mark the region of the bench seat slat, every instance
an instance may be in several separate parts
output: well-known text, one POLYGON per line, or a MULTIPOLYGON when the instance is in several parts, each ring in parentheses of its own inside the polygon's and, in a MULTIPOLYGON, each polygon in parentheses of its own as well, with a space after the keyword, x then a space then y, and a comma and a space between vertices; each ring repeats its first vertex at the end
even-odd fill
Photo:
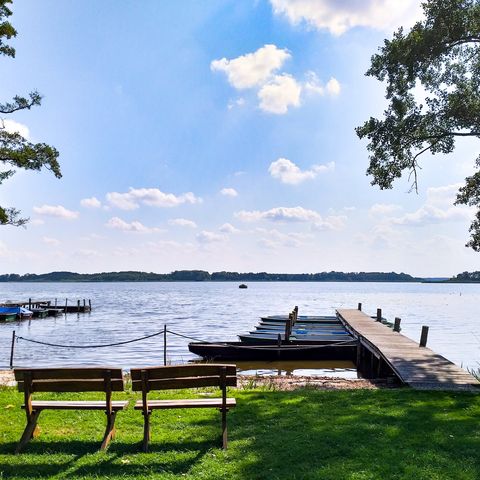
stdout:
MULTIPOLYGON (((202 376, 174 378, 154 379, 147 380, 148 388, 151 390, 178 389, 207 387, 214 386, 221 387, 221 378, 218 376, 202 376)), ((227 376, 225 380, 227 386, 237 386, 237 376, 227 376)), ((135 380, 132 383, 132 387, 134 391, 142 390, 142 382, 135 380)))
POLYGON ((151 367, 147 367, 142 369, 136 368, 131 368, 131 377, 133 381, 141 381, 141 371, 146 370, 149 379, 159 379, 176 378, 202 376, 219 376, 221 373, 222 367, 226 367, 226 376, 232 376, 236 375, 236 366, 229 364, 192 364, 188 365, 171 366, 151 367))
MULTIPOLYGON (((147 403, 149 409, 162 409, 185 408, 222 408, 222 398, 211 398, 209 399, 188 399, 174 400, 148 400, 147 403)), ((228 408, 232 408, 236 406, 236 398, 226 398, 226 405, 228 408)), ((138 400, 135 404, 135 409, 140 411, 143 407, 142 401, 138 400)))
MULTIPOLYGON (((106 401, 32 401, 32 409, 35 410, 106 410, 106 401)), ((114 411, 123 410, 128 405, 128 401, 112 401, 112 408, 114 411)), ((26 405, 22 405, 23 410, 26 405)))
MULTIPOLYGON (((33 380, 32 385, 32 393, 37 392, 68 392, 105 391, 105 381, 102 379, 82 379, 80 376, 75 379, 73 378, 62 380, 58 379, 44 380, 33 380)), ((124 391, 123 379, 111 379, 111 391, 124 391)), ((18 381, 18 387, 19 391, 23 392, 25 387, 23 381, 18 381)))
POLYGON ((106 371, 109 371, 112 379, 122 379, 123 377, 122 369, 117 367, 72 367, 58 368, 54 367, 48 368, 15 368, 14 371, 16 381, 23 381, 25 377, 25 372, 30 373, 33 380, 46 380, 75 379, 79 378, 84 379, 103 379, 106 371))

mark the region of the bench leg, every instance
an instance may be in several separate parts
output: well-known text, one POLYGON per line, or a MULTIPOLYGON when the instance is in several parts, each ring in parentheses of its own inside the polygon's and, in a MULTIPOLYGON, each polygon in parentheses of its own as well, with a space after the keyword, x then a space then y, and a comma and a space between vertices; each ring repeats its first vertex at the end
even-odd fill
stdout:
POLYGON ((144 435, 142 447, 144 452, 148 452, 148 447, 150 439, 150 416, 151 412, 146 413, 148 414, 144 414, 144 435))
POLYGON ((38 433, 37 422, 40 413, 40 409, 39 410, 33 411, 28 421, 24 431, 18 444, 15 451, 17 455, 22 449, 30 440, 34 436, 38 433))
POLYGON ((222 407, 221 411, 222 415, 222 447, 225 451, 226 450, 228 445, 227 430, 227 413, 228 409, 223 409, 222 407))
POLYGON ((115 434, 115 429, 114 425, 116 416, 116 412, 111 413, 113 414, 107 415, 107 423, 105 432, 103 440, 101 446, 101 450, 106 450, 112 438, 114 438, 115 434))

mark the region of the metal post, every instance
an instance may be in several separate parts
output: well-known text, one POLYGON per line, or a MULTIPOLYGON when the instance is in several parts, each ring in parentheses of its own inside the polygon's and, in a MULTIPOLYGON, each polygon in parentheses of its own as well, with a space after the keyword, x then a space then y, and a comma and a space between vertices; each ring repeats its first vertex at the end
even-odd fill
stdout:
POLYGON ((165 323, 164 328, 164 366, 168 365, 167 364, 167 326, 165 323))
POLYGON ((377 322, 381 322, 382 320, 382 310, 381 308, 377 308, 376 320, 377 322))
POLYGON ((16 335, 15 330, 13 330, 12 335, 11 351, 10 358, 10 369, 14 368, 13 367, 14 349, 15 339, 16 335))
POLYGON ((400 332, 400 327, 401 319, 398 317, 396 317, 394 321, 394 324, 393 331, 398 332, 400 332))
POLYGON ((361 311, 362 311, 362 303, 358 303, 358 310, 361 311))
POLYGON ((422 330, 421 335, 419 347, 426 347, 428 335, 429 327, 427 326, 422 326, 422 330))

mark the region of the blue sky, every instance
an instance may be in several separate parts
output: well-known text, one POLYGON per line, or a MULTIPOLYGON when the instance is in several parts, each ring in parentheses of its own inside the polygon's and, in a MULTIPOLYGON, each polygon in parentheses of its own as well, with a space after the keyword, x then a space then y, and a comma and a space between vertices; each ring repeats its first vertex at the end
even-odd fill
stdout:
POLYGON ((32 140, 50 143, 59 150, 63 176, 59 181, 48 172, 19 172, 0 187, 0 205, 18 207, 32 220, 26 229, 3 226, 0 236, 0 271, 21 273, 66 270, 89 272, 132 269, 160 272, 189 269, 286 272, 349 271, 403 271, 417 275, 447 275, 480 268, 479 255, 465 248, 472 211, 451 205, 458 185, 472 170, 479 145, 472 141, 460 142, 453 156, 424 156, 418 194, 410 193, 406 178, 396 182, 394 190, 379 191, 365 174, 368 163, 367 146, 356 137, 353 129, 371 116, 380 116, 385 104, 382 84, 364 76, 370 57, 399 24, 408 25, 420 15, 417 1, 374 0, 336 2, 332 0, 153 1, 15 1, 11 21, 18 30, 16 59, 1 58, 0 92, 2 101, 35 88, 45 96, 41 107, 7 117, 6 128, 20 130, 32 140))

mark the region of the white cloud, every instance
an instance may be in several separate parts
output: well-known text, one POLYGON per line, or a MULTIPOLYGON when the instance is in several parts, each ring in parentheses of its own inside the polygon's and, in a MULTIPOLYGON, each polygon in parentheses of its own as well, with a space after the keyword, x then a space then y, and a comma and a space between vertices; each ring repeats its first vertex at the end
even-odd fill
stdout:
POLYGON ((81 206, 88 208, 100 208, 102 204, 101 203, 96 197, 89 197, 91 198, 86 198, 81 200, 80 202, 81 206))
POLYGON ((171 225, 172 225, 191 228, 195 228, 198 226, 197 225, 194 221, 182 218, 175 218, 177 219, 172 219, 167 222, 171 225))
POLYGON ((341 86, 339 82, 336 78, 332 77, 331 77, 327 83, 326 86, 326 90, 329 95, 333 96, 337 96, 340 94, 341 90, 341 86))
POLYGON ((165 193, 156 188, 142 188, 138 189, 130 188, 128 192, 124 193, 112 192, 107 193, 106 197, 108 202, 112 205, 123 210, 133 210, 138 208, 142 204, 163 208, 174 207, 185 203, 192 204, 201 203, 202 199, 195 196, 191 191, 177 196, 171 193, 165 193))
POLYGON ((466 220, 472 220, 473 212, 467 207, 456 207, 440 208, 430 204, 426 204, 414 212, 408 213, 401 217, 392 219, 392 222, 399 225, 424 225, 449 221, 466 220))
POLYGON ((334 170, 335 166, 335 162, 330 162, 326 165, 313 165, 310 170, 306 170, 302 171, 295 163, 285 158, 280 158, 270 164, 269 168, 269 172, 273 178, 275 178, 286 184, 297 185, 306 180, 316 178, 318 174, 334 170))
POLYGON ((208 231, 202 231, 196 235, 196 238, 198 242, 204 244, 216 242, 220 242, 225 240, 225 236, 214 232, 208 231))
POLYGON ((311 71, 306 73, 306 80, 303 84, 303 91, 308 94, 326 95, 333 96, 338 96, 341 91, 341 86, 339 82, 336 78, 332 77, 330 78, 325 86, 323 86, 320 80, 315 72, 311 71))
POLYGON ((162 230, 159 229, 154 227, 154 228, 147 227, 138 221, 133 221, 129 223, 118 217, 112 217, 105 225, 110 228, 120 230, 125 232, 146 233, 158 232, 162 230))
POLYGON ((300 104, 300 97, 302 89, 301 85, 290 75, 286 74, 274 76, 268 83, 264 84, 258 92, 258 97, 260 102, 259 107, 263 111, 275 114, 285 114, 290 106, 298 107, 300 104))
POLYGON ((219 231, 220 231, 223 233, 231 234, 240 232, 241 231, 229 223, 226 223, 219 227, 219 231))
POLYGON ((51 205, 44 205, 40 207, 34 206, 33 209, 34 212, 40 215, 49 216, 68 220, 72 220, 78 218, 79 212, 69 210, 64 207, 60 205, 55 206, 51 205))
POLYGON ((416 0, 342 0, 270 0, 275 14, 283 15, 294 25, 304 23, 319 30, 327 30, 334 35, 340 35, 350 29, 358 26, 363 27, 369 27, 382 30, 392 30, 401 25, 408 26, 421 17, 420 1, 416 0))
POLYGON ((45 221, 43 219, 39 218, 34 218, 28 223, 31 225, 36 226, 40 226, 45 224, 45 221))
POLYGON ((222 71, 226 73, 229 82, 235 89, 244 89, 258 86, 266 82, 274 72, 281 68, 285 61, 291 57, 288 51, 284 49, 279 49, 276 45, 267 44, 254 52, 246 54, 230 60, 225 58, 212 61, 210 66, 212 71, 222 71))
POLYGON ((286 223, 298 222, 311 223, 313 229, 320 230, 339 230, 343 228, 346 220, 346 216, 330 216, 323 218, 318 212, 298 206, 299 207, 278 207, 265 211, 242 211, 235 213, 235 217, 245 222, 268 221, 286 223))
POLYGON ((474 209, 466 206, 453 206, 458 189, 463 184, 453 184, 439 187, 432 187, 427 190, 427 199, 424 205, 414 212, 408 213, 400 217, 390 219, 392 223, 399 225, 407 225, 418 226, 430 224, 454 221, 471 221, 474 214, 474 209))
POLYGON ((43 236, 42 239, 42 241, 48 245, 55 246, 59 246, 61 242, 57 239, 52 237, 43 236))
POLYGON ((30 133, 29 128, 25 125, 10 119, 0 119, 0 129, 3 129, 7 132, 12 134, 17 133, 23 137, 28 140, 30 137, 30 133))
POLYGON ((74 252, 73 255, 78 257, 91 258, 100 257, 101 255, 97 250, 89 249, 79 249, 74 252))
MULTIPOLYGON (((286 60, 292 57, 286 49, 280 49, 274 45, 266 45, 252 53, 248 53, 239 57, 229 60, 225 58, 211 62, 211 71, 224 71, 231 86, 240 90, 252 88, 257 89, 257 95, 260 109, 265 112, 280 115, 287 113, 290 107, 299 107, 302 102, 302 93, 337 96, 341 91, 340 83, 333 76, 324 87, 314 72, 307 72, 307 82, 301 82, 288 73, 278 72, 286 60)), ((230 100, 227 106, 229 110, 237 106, 241 106, 246 103, 243 97, 234 101, 230 100)))
POLYGON ((237 197, 238 196, 238 192, 233 188, 222 188, 220 191, 221 194, 225 196, 233 197, 237 197))
POLYGON ((259 245, 265 248, 272 249, 279 247, 297 248, 303 245, 306 239, 311 238, 312 234, 306 234, 294 232, 286 233, 281 232, 275 229, 267 230, 269 229, 258 228, 255 232, 261 235, 266 235, 259 239, 259 245))
POLYGON ((245 99, 243 98, 237 98, 239 99, 231 100, 229 101, 227 105, 228 110, 231 110, 236 107, 241 107, 245 105, 245 99))
POLYGON ((377 204, 379 203, 372 205, 369 210, 369 213, 374 216, 380 216, 389 215, 401 209, 402 207, 398 205, 392 204, 377 204))

